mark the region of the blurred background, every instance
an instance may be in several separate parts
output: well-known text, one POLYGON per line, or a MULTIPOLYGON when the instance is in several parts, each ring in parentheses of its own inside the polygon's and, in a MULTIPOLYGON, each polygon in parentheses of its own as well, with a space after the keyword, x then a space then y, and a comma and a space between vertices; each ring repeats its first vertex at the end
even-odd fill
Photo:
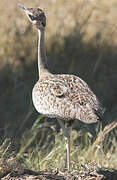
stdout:
POLYGON ((0 2, 0 145, 0 156, 8 149, 9 151, 8 156, 14 153, 22 158, 25 163, 29 168, 34 169, 54 168, 57 167, 61 168, 64 167, 65 152, 64 151, 63 144, 65 144, 62 133, 56 119, 50 119, 38 114, 33 107, 31 93, 34 85, 38 79, 37 58, 37 46, 38 36, 36 28, 28 21, 24 13, 15 4, 20 3, 28 7, 41 7, 45 12, 47 17, 46 38, 46 47, 48 59, 48 68, 53 73, 70 73, 78 76, 87 82, 100 100, 105 110, 102 125, 97 124, 87 125, 77 121, 75 121, 71 135, 71 151, 72 167, 78 168, 79 164, 87 162, 95 162, 97 165, 102 166, 116 168, 117 166, 117 91, 117 7, 117 0, 111 0, 109 1, 105 0, 101 1, 97 0, 48 0, 34 0, 36 1, 14 0, 11 1, 5 0, 0 2))

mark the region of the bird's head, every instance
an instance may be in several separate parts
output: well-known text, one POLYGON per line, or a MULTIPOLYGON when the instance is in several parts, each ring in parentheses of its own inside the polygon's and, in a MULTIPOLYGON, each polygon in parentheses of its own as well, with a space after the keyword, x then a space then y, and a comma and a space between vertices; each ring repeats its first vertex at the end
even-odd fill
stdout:
POLYGON ((41 30, 41 29, 45 28, 46 24, 46 17, 43 11, 39 8, 27 8, 24 6, 20 4, 18 4, 18 7, 22 8, 26 14, 31 23, 36 25, 37 28, 41 30))

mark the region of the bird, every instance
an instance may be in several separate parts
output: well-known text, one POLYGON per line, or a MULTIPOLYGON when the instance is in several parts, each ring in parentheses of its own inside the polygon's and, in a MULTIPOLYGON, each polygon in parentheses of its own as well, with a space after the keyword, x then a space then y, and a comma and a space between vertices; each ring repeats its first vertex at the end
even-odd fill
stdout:
POLYGON ((34 86, 32 92, 32 100, 35 108, 39 113, 44 115, 44 116, 52 118, 56 118, 58 121, 62 130, 66 140, 67 166, 68 171, 70 171, 71 166, 70 159, 70 134, 72 129, 72 125, 75 119, 83 122, 87 124, 99 122, 102 120, 103 110, 102 106, 98 99, 86 82, 79 77, 75 75, 69 74, 52 74, 48 69, 47 63, 47 59, 45 47, 45 35, 46 21, 46 17, 44 11, 38 7, 32 8, 28 8, 20 4, 18 4, 19 7, 24 10, 30 22, 36 26, 38 33, 38 65, 39 79, 34 86))

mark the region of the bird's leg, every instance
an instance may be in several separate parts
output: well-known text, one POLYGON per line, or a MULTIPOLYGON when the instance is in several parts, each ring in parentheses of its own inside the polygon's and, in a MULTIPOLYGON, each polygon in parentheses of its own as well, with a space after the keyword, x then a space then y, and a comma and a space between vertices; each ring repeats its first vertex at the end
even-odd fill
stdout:
POLYGON ((66 152, 67 166, 69 172, 70 168, 70 139, 71 127, 71 123, 69 124, 68 125, 66 129, 65 126, 62 120, 58 119, 58 121, 63 131, 65 137, 66 143, 66 152))
POLYGON ((65 129, 65 125, 61 119, 57 119, 59 123, 61 128, 63 131, 65 137, 68 138, 69 136, 69 134, 66 128, 65 129))
POLYGON ((67 162, 67 167, 69 172, 70 170, 70 136, 72 127, 70 122, 70 125, 68 122, 67 127, 67 133, 70 135, 67 137, 65 137, 66 143, 66 150, 67 162))

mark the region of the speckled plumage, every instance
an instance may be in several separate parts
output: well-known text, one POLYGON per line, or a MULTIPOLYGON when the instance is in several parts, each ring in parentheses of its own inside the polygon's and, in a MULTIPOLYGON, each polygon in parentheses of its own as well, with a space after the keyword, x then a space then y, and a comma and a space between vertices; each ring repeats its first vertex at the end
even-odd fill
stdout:
POLYGON ((44 77, 40 78, 39 80, 34 87, 32 92, 33 102, 35 107, 38 112, 45 115, 49 117, 53 117, 60 118, 64 120, 68 121, 72 119, 77 119, 86 123, 91 123, 96 122, 101 118, 97 116, 100 114, 101 116, 102 109, 99 102, 96 97, 95 95, 84 81, 78 77, 74 75, 69 75, 63 74, 59 75, 55 75, 48 73, 46 73, 44 77))

